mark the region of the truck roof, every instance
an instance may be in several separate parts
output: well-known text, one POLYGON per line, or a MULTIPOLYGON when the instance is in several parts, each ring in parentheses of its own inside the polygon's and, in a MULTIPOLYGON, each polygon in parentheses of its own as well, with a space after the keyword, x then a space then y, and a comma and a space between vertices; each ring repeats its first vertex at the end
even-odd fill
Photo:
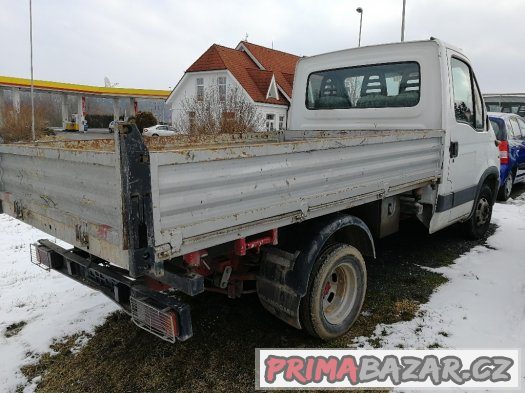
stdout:
POLYGON ((431 37, 430 39, 424 40, 418 40, 399 42, 395 42, 363 46, 322 53, 323 54, 319 54, 310 56, 306 56, 299 60, 299 63, 309 59, 314 59, 318 57, 327 55, 332 54, 338 54, 346 52, 363 51, 363 50, 376 49, 380 50, 385 49, 390 49, 394 47, 412 46, 416 44, 430 44, 428 45, 436 44, 440 47, 450 49, 462 54, 464 56, 468 58, 464 53, 462 49, 455 46, 447 43, 435 37, 431 37))

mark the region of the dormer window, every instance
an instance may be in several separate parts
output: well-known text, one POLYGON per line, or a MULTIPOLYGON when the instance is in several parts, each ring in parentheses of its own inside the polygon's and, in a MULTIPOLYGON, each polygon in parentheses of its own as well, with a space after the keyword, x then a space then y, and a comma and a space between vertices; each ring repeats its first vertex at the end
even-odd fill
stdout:
POLYGON ((275 77, 273 74, 271 79, 267 94, 266 98, 268 98, 279 99, 276 81, 275 82, 275 77))

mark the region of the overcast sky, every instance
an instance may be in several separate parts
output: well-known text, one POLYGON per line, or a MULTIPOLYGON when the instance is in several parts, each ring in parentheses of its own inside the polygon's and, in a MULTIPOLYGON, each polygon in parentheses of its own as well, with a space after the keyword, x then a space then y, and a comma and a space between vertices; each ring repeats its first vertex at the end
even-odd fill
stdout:
MULTIPOLYGON (((248 41, 281 50, 300 55, 310 55, 357 46, 359 16, 354 10, 359 6, 364 8, 362 45, 400 41, 402 0, 243 0, 149 0, 33 0, 34 56, 34 79, 103 85, 105 75, 122 87, 169 89, 174 86, 188 66, 213 43, 233 47, 248 34, 248 41)), ((483 92, 525 92, 525 0, 407 0, 406 40, 428 39, 432 35, 463 49, 472 61, 483 92)), ((29 0, 0 0, 0 75, 29 77, 29 0)))

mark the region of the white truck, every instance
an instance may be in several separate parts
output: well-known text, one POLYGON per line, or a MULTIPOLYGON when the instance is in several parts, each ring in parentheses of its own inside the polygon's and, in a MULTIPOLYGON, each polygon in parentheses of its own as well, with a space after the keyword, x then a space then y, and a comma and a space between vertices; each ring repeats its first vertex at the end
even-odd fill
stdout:
POLYGON ((468 236, 482 237, 488 228, 499 181, 499 153, 471 65, 461 51, 434 39, 357 48, 300 59, 297 65, 287 131, 211 137, 178 136, 143 139, 134 125, 121 124, 113 140, 58 141, 0 145, 0 196, 2 211, 74 246, 68 250, 44 238, 31 247, 34 261, 105 293, 129 313, 136 324, 167 341, 186 340, 193 334, 190 311, 183 298, 209 291, 221 292, 233 298, 255 291, 264 307, 278 318, 319 338, 330 339, 344 334, 358 317, 366 293, 366 260, 375 258, 374 240, 398 231, 400 218, 417 218, 431 233, 455 223, 462 223, 468 236))

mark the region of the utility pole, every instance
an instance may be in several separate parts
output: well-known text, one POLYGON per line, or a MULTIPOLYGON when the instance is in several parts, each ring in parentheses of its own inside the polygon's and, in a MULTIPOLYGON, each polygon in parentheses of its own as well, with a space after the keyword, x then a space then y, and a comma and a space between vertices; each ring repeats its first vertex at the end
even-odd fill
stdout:
POLYGON ((359 6, 356 10, 360 15, 360 25, 359 32, 358 47, 362 46, 361 45, 361 39, 362 29, 363 13, 363 9, 360 7, 359 6))
POLYGON ((32 140, 34 141, 36 140, 35 127, 34 98, 34 86, 33 63, 33 39, 32 16, 32 0, 29 0, 30 27, 30 61, 31 83, 31 88, 30 92, 31 100, 31 124, 32 140))
POLYGON ((406 0, 403 0, 402 17, 401 37, 401 42, 405 41, 404 40, 405 32, 405 16, 406 0))

